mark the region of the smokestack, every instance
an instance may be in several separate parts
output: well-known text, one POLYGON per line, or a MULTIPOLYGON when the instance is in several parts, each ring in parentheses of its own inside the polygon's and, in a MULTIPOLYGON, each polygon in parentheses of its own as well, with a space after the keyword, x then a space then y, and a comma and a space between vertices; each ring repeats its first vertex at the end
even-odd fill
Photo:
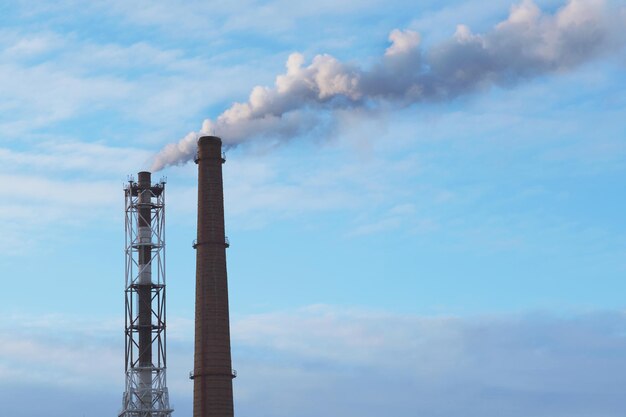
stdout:
POLYGON ((151 296, 152 276, 152 267, 151 263, 152 253, 151 212, 151 172, 142 171, 138 173, 138 220, 138 278, 137 282, 138 314, 138 363, 141 397, 141 401, 149 410, 152 402, 152 308, 151 296))
POLYGON ((222 170, 222 140, 217 136, 204 136, 199 138, 196 162, 198 166, 198 208, 197 239, 194 245, 197 251, 196 278, 195 336, 194 381, 194 417, 230 417, 234 416, 233 403, 232 380, 235 374, 232 370, 231 357, 226 259, 225 250, 228 246, 225 233, 222 170))
POLYGON ((165 181, 151 184, 151 172, 142 171, 138 173, 138 182, 130 179, 125 188, 125 283, 125 360, 126 384, 120 417, 170 417, 172 413, 166 381, 166 332, 165 309, 165 244, 164 240, 165 208, 165 181))

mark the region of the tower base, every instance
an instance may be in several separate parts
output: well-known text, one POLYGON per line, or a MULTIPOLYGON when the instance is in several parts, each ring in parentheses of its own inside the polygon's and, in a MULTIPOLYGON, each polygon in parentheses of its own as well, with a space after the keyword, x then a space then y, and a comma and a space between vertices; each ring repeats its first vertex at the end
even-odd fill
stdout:
POLYGON ((143 368, 135 367, 126 372, 126 389, 123 396, 122 410, 118 417, 171 417, 173 411, 170 407, 168 390, 165 383, 165 369, 153 368, 143 368), (150 385, 146 385, 142 378, 148 371, 152 377, 150 385))

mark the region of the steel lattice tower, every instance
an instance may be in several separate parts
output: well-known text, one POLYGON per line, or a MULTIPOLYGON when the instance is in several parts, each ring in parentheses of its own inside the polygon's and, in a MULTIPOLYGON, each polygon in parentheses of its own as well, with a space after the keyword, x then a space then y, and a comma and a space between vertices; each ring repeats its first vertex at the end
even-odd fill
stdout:
POLYGON ((170 417, 173 411, 170 407, 166 378, 165 243, 164 239, 165 213, 165 181, 161 181, 157 184, 151 184, 151 172, 139 172, 137 183, 131 178, 124 189, 125 193, 125 366, 126 380, 122 408, 119 417, 170 417))

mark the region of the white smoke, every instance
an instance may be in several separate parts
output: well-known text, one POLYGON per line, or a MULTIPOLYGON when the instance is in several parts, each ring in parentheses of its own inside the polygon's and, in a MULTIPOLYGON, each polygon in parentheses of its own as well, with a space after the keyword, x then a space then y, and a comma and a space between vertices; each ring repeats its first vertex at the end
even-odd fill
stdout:
POLYGON ((364 107, 375 109, 383 104, 409 105, 416 102, 448 100, 493 86, 508 86, 538 75, 566 71, 609 51, 619 50, 625 43, 626 8, 609 6, 602 0, 571 0, 553 15, 545 14, 530 0, 524 0, 521 4, 512 7, 508 18, 496 25, 492 31, 484 34, 474 34, 466 25, 459 25, 452 38, 426 51, 420 49, 420 34, 410 30, 393 30, 389 36, 390 45, 378 62, 369 69, 362 69, 325 54, 315 56, 308 66, 300 53, 289 55, 285 73, 277 76, 274 87, 254 87, 247 102, 234 104, 213 120, 205 120, 199 133, 191 132, 177 143, 169 144, 156 155, 152 168, 156 172, 168 165, 182 164, 192 159, 196 151, 196 142, 199 135, 216 133, 222 137, 226 146, 231 147, 255 138, 264 137, 284 139, 302 134, 303 127, 301 112, 323 109, 330 112, 338 108, 364 107))

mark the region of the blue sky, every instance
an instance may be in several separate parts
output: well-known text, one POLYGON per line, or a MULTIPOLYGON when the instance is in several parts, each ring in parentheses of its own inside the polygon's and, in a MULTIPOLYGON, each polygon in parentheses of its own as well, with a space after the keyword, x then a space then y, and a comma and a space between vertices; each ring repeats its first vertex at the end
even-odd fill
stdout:
MULTIPOLYGON (((250 137, 228 151, 224 171, 229 280, 232 322, 236 412, 239 416, 482 416, 622 416, 626 403, 622 394, 626 375, 623 298, 626 288, 626 199, 622 191, 626 168, 626 63, 624 26, 609 27, 610 22, 626 20, 621 1, 578 0, 566 7, 588 7, 618 20, 599 20, 608 40, 581 59, 482 83, 446 99, 355 101, 349 106, 313 102, 287 111, 284 121, 295 114, 308 128, 290 136, 250 137)), ((204 119, 216 120, 235 102, 245 103, 255 85, 272 87, 292 52, 303 53, 306 68, 318 54, 329 54, 348 68, 372 72, 390 46, 389 35, 396 29, 420 34, 419 50, 434 51, 454 37, 460 23, 486 38, 514 11, 512 2, 426 1, 411 5, 396 0, 324 1, 309 4, 277 0, 218 2, 149 1, 43 2, 0 2, 0 266, 3 288, 0 297, 0 399, 8 415, 19 417, 50 416, 107 416, 119 411, 123 386, 123 184, 128 175, 149 167, 158 151, 201 128, 204 119)), ((195 164, 169 166, 154 176, 167 175, 167 224, 169 383, 176 415, 190 415, 192 385, 186 376, 192 367, 196 182, 195 164)), ((536 0, 548 20, 568 3, 536 0)))

